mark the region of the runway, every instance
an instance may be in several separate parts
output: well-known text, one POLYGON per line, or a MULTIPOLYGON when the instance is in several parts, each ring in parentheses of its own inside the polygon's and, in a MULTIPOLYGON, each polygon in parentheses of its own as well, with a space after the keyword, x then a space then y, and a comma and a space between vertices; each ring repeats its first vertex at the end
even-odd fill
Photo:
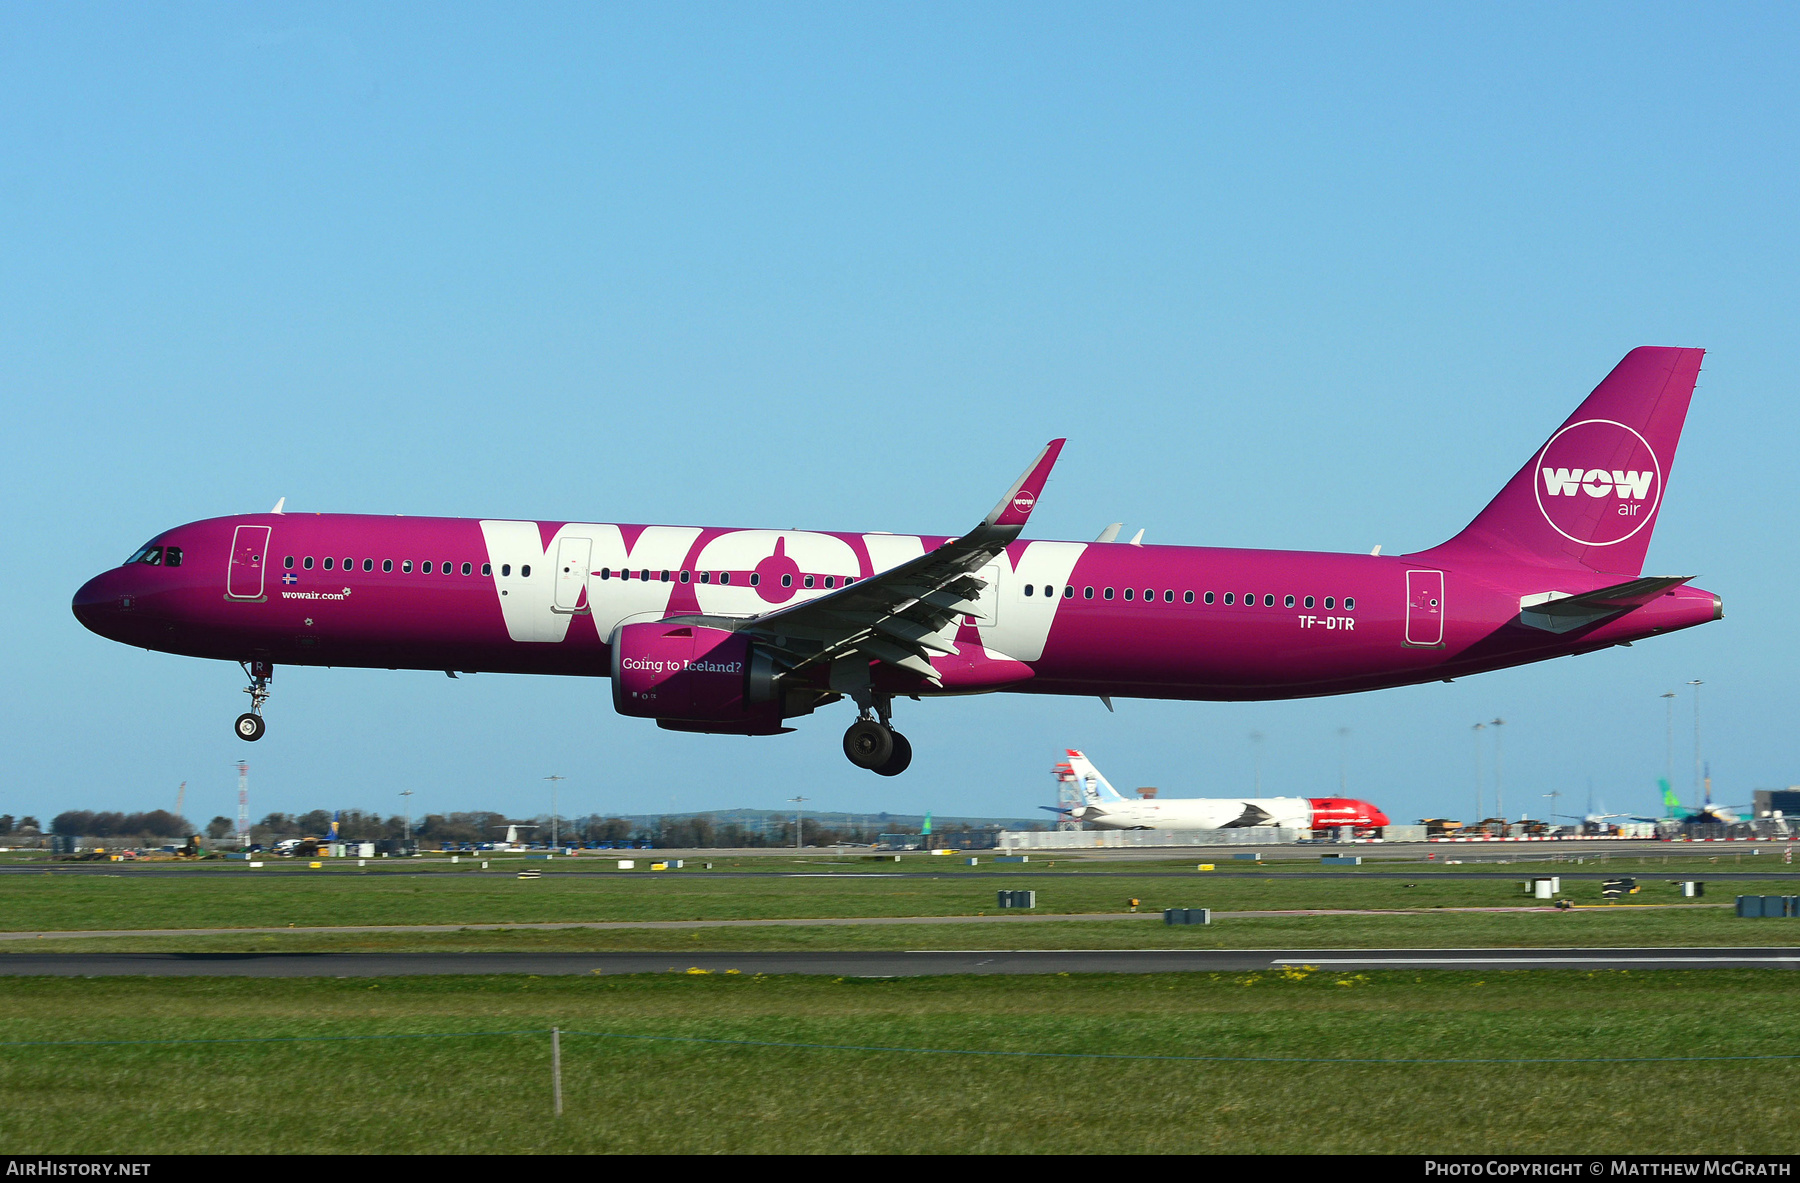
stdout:
POLYGON ((19 954, 0 957, 0 975, 84 977, 114 976, 375 977, 458 974, 602 975, 669 973, 799 974, 856 977, 896 977, 959 974, 1035 974, 1201 972, 1240 972, 1308 965, 1339 971, 1379 969, 1474 969, 1478 970, 1800 968, 1800 947, 1734 948, 1651 948, 1485 949, 1385 949, 904 951, 687 953, 646 952, 302 953, 223 953, 19 954))

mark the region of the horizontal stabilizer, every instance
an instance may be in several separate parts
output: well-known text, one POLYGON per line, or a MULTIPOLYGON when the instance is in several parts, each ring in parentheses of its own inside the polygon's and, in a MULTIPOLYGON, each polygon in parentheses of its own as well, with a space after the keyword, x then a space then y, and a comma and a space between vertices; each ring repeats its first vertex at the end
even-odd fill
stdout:
POLYGON ((1518 624, 1554 633, 1565 633, 1615 617, 1650 602, 1669 591, 1688 582, 1692 577, 1646 577, 1583 593, 1546 592, 1521 597, 1518 624))

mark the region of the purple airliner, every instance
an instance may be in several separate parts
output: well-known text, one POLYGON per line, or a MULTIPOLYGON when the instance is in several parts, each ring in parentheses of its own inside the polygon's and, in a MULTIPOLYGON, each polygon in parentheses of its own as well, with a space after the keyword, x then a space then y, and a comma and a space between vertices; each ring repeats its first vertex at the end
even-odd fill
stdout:
POLYGON ((677 731, 760 736, 792 731, 786 722, 847 697, 859 711, 843 742, 852 763, 891 776, 908 767, 911 745, 890 725, 894 699, 993 692, 1230 701, 1322 696, 1428 682, 1615 646, 1720 618, 1721 600, 1678 577, 1642 577, 1642 565, 1704 353, 1698 349, 1644 347, 1632 350, 1465 530, 1443 545, 1403 557, 1115 543, 1115 526, 1093 543, 1020 540, 1064 441, 1054 440, 975 528, 961 537, 497 520, 271 513, 210 519, 167 530, 76 593, 72 610, 88 629, 125 644, 242 664, 252 707, 234 723, 242 739, 260 739, 272 672, 280 664, 610 676, 615 709, 677 731))

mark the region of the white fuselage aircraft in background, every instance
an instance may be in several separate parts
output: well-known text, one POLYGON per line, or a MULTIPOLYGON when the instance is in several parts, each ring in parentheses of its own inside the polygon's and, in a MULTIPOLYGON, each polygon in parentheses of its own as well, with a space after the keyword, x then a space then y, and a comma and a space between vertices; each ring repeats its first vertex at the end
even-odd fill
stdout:
POLYGON ((1344 826, 1365 829, 1390 825, 1386 814, 1369 802, 1346 798, 1128 798, 1118 792, 1078 750, 1069 749, 1066 762, 1057 772, 1075 781, 1083 803, 1068 812, 1073 819, 1099 829, 1221 829, 1266 826, 1314 830, 1326 830, 1344 826))

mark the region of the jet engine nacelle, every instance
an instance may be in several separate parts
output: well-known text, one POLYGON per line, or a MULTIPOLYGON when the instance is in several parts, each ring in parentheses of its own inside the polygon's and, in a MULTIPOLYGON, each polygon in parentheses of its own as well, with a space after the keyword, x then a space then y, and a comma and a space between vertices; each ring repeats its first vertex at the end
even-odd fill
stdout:
POLYGON ((749 735, 777 734, 783 731, 781 702, 776 685, 777 668, 771 657, 743 634, 698 626, 647 622, 622 625, 610 638, 614 708, 623 715, 656 719, 660 726, 674 730, 749 735))

